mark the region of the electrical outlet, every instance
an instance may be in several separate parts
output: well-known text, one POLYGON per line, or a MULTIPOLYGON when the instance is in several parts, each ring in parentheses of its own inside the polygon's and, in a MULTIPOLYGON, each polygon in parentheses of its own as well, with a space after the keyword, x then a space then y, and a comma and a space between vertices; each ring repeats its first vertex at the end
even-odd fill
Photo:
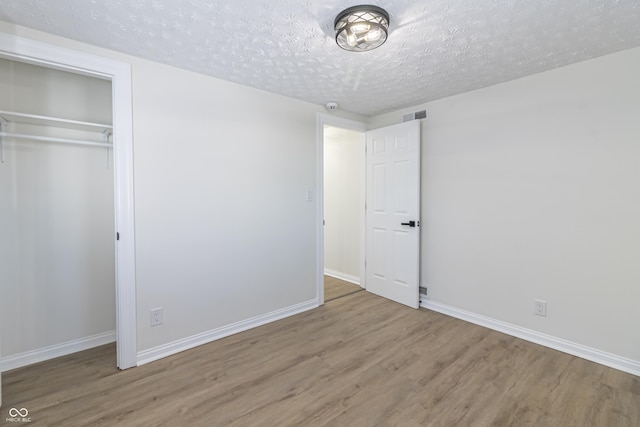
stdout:
POLYGON ((535 300, 534 301, 534 314, 539 316, 546 317, 547 313, 547 302, 543 300, 537 299, 535 300))
POLYGON ((163 313, 162 308, 155 308, 150 311, 150 325, 153 326, 157 326, 162 324, 163 322, 163 313))

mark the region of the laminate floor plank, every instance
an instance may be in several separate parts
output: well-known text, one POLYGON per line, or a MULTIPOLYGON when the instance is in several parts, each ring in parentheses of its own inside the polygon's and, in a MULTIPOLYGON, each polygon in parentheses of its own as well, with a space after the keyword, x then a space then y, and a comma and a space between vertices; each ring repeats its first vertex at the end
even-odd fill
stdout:
POLYGON ((123 372, 115 367, 115 345, 109 345, 3 373, 3 422, 9 407, 28 408, 32 426, 279 426, 522 426, 640 427, 640 378, 428 310, 414 310, 360 290, 334 300, 317 309, 238 334, 123 372))
POLYGON ((358 292, 363 290, 359 285, 348 282, 331 276, 325 275, 324 278, 324 282, 325 302, 333 301, 334 300, 353 293, 358 292))

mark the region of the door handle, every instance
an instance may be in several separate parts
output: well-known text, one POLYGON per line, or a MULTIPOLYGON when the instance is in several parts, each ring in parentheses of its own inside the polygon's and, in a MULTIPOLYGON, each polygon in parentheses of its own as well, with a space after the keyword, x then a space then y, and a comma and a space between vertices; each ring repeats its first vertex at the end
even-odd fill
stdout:
MULTIPOLYGON (((410 221, 406 223, 402 223, 400 224, 404 226, 415 227, 416 225, 416 221, 410 221)), ((418 224, 419 226, 419 223, 418 224)))

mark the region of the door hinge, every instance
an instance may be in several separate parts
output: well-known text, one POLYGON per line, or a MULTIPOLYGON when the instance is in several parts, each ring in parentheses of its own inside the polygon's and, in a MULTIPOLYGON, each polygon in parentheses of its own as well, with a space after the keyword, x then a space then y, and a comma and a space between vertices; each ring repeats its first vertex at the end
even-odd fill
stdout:
POLYGON ((116 232, 116 240, 119 241, 119 232, 116 232))

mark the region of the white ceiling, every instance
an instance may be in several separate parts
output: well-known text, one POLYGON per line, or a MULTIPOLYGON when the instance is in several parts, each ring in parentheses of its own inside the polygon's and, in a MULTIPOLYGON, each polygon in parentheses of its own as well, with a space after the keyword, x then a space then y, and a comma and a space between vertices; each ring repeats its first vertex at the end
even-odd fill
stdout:
POLYGON ((273 92, 319 104, 337 100, 342 109, 366 115, 374 115, 460 93, 640 45, 640 0, 374 0, 370 1, 298 0, 0 0, 0 19, 9 22, 273 92), (371 52, 357 53, 342 51, 333 40, 333 20, 342 9, 361 3, 373 3, 387 10, 390 16, 390 37, 383 46, 371 52))

